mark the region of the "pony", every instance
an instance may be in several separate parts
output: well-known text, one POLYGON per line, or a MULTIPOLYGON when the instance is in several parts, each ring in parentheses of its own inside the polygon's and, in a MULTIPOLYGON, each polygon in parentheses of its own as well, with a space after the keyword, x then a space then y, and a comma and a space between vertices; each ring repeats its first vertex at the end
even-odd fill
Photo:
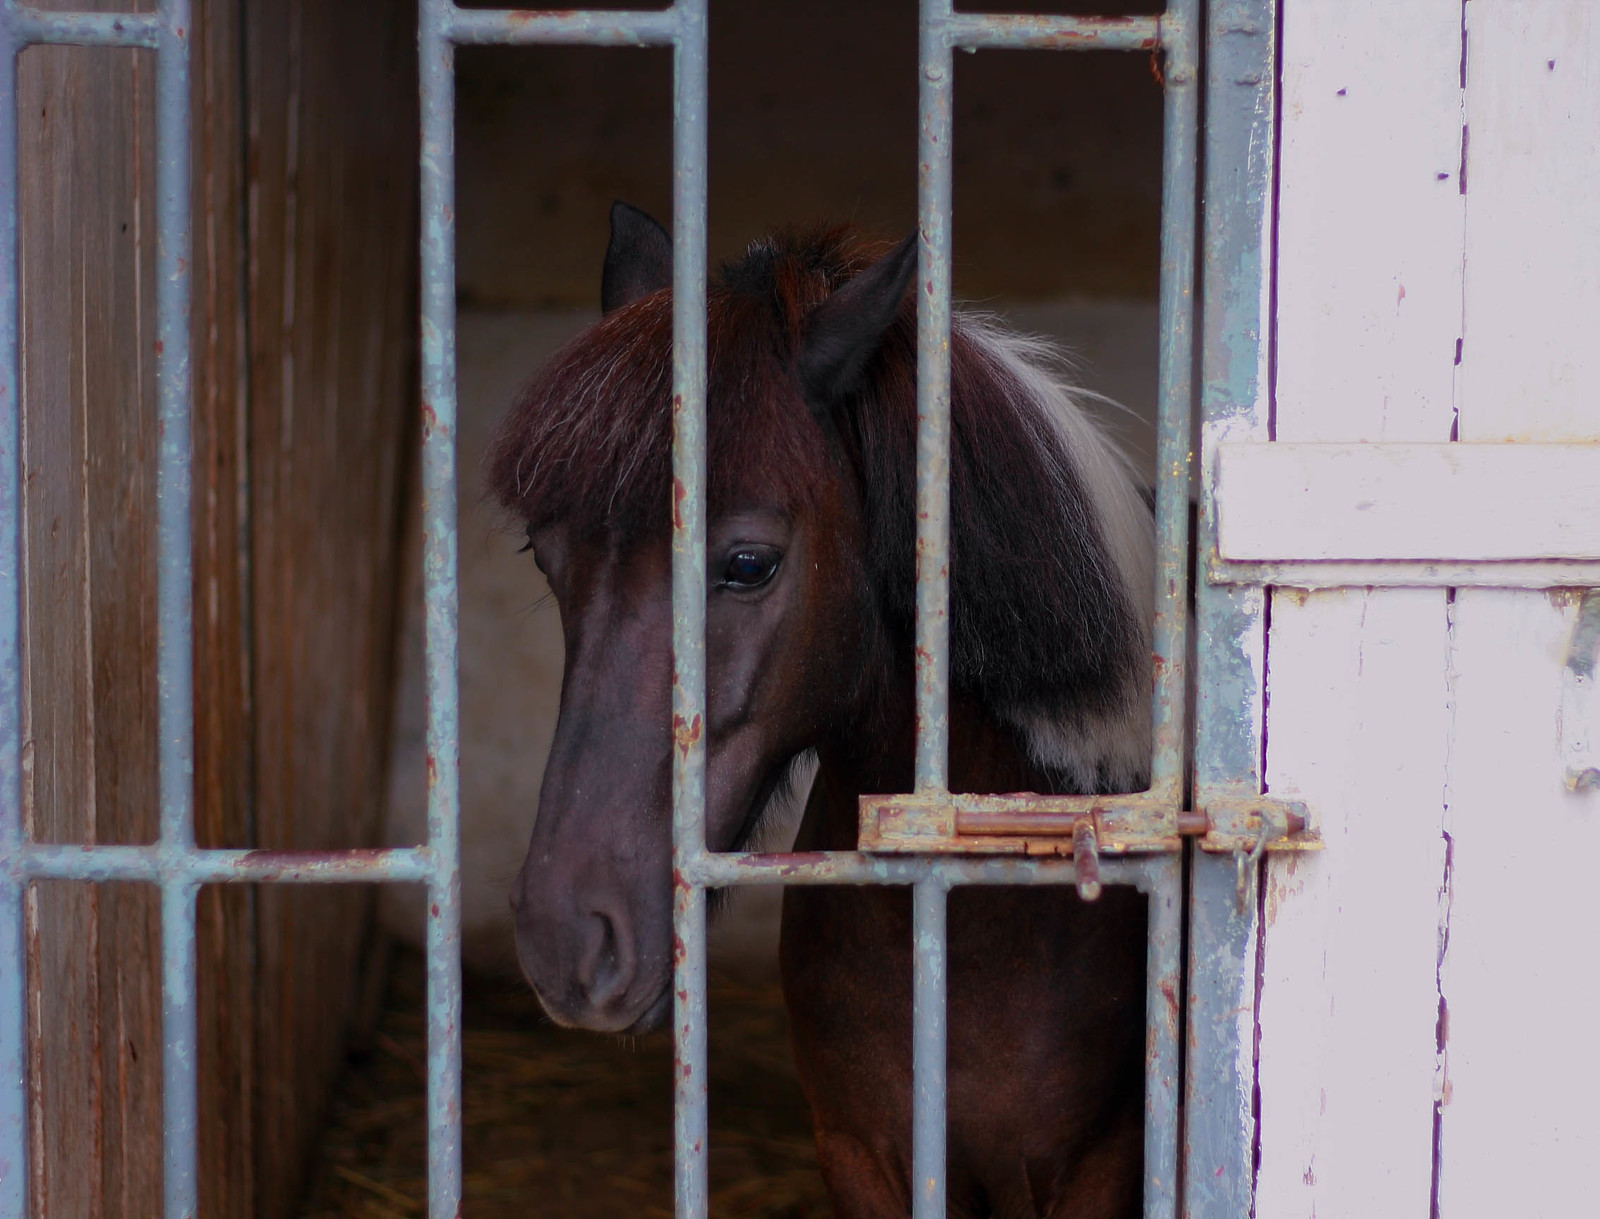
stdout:
MULTIPOLYGON (((707 293, 707 844, 712 851, 743 849, 800 766, 816 765, 795 848, 854 850, 859 795, 910 791, 913 771, 916 380, 914 236, 890 248, 843 227, 779 230, 709 277, 707 293)), ((511 408, 486 459, 491 492, 521 526, 559 605, 566 656, 559 715, 526 858, 511 894, 520 964, 549 1016, 561 1025, 633 1034, 661 1025, 671 1007, 670 753, 671 239, 650 216, 618 202, 602 272, 602 317, 538 371, 511 408)), ((1065 388, 1052 348, 961 312, 951 330, 950 784, 955 791, 1124 792, 1144 787, 1149 765, 1153 524, 1129 466, 1065 388)), ((1087 904, 1068 886, 956 889, 948 914, 948 1204, 952 1216, 1124 1216, 1138 1214, 1142 1180, 1145 906, 1135 891, 1114 887, 1087 904)), ((910 1214, 912 909, 903 887, 794 887, 784 893, 779 962, 799 1078, 812 1110, 819 1163, 835 1212, 848 1219, 910 1214)))

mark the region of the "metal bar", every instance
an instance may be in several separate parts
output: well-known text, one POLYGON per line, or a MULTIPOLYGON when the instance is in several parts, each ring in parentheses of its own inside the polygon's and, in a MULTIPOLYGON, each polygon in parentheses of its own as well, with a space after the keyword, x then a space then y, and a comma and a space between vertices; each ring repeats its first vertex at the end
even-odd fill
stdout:
POLYGON ((913 1219, 942 1219, 946 1212, 946 1135, 947 1101, 946 1089, 947 953, 947 887, 938 876, 929 876, 913 888, 914 985, 913 990, 913 1219))
MULTIPOLYGON (((20 451, 20 403, 17 60, 20 48, 11 29, 12 13, 0 13, 0 857, 9 860, 24 841, 21 800, 20 746, 21 728, 21 640, 20 636, 22 455, 20 451)), ((26 1018, 27 973, 24 934, 24 881, 9 872, 0 875, 0 1216, 28 1215, 28 1130, 26 1018)))
POLYGON ((694 875, 694 863, 706 856, 705 820, 706 412, 706 172, 708 36, 707 0, 681 0, 674 9, 679 25, 674 61, 673 322, 672 498, 673 720, 672 825, 674 880, 674 1086, 675 1213, 681 1219, 699 1219, 708 1212, 708 1180, 705 892, 694 875))
POLYGON ((679 18, 676 10, 646 11, 563 11, 460 9, 450 8, 447 38, 459 45, 528 45, 551 44, 597 46, 653 46, 672 45, 677 36, 679 18))
MULTIPOLYGON (((1218 439, 1267 438, 1267 354, 1275 49, 1275 0, 1228 0, 1209 5, 1203 273, 1203 471, 1218 439)), ((1254 1190, 1252 1161, 1256 903, 1239 899, 1233 858, 1192 853, 1184 1214, 1192 1219, 1230 1219, 1250 1213, 1254 1190)), ((1265 601, 1262 591, 1201 584, 1199 588, 1198 717, 1194 764, 1196 803, 1260 793, 1265 601)), ((1202 489, 1200 552, 1209 554, 1213 529, 1211 490, 1207 479, 1202 489)))
POLYGON ((36 44, 58 44, 105 47, 135 47, 153 49, 159 47, 164 23, 162 13, 148 12, 101 13, 97 12, 48 12, 21 5, 13 5, 5 15, 10 28, 14 47, 36 44))
POLYGON ((418 882, 430 880, 436 873, 435 858, 429 848, 362 849, 317 852, 235 849, 223 849, 171 852, 159 844, 141 846, 49 844, 28 843, 10 849, 0 869, 0 877, 19 882, 30 880, 60 880, 144 882, 159 884, 166 880, 197 884, 273 882, 303 883, 418 882))
MULTIPOLYGON (((157 479, 157 687, 159 822, 160 849, 175 854, 193 849, 193 697, 190 301, 191 233, 189 0, 162 0, 156 46, 156 375, 158 426, 157 479)), ((198 1041, 196 1003, 195 888, 169 875, 162 881, 163 1195, 167 1219, 189 1219, 197 1213, 198 1041)))
MULTIPOLYGON (((710 889, 737 885, 790 884, 857 884, 914 885, 931 878, 947 885, 1076 884, 1076 872, 1070 857, 1035 858, 999 855, 949 856, 927 855, 878 855, 849 852, 812 852, 785 854, 707 854, 694 864, 686 879, 710 889)), ((1160 860, 1150 857, 1102 858, 1100 862, 1102 884, 1131 884, 1147 892, 1153 883, 1150 867, 1160 860)))
POLYGON ((916 738, 915 789, 919 792, 941 792, 948 789, 949 567, 950 325, 951 184, 953 116, 953 69, 951 48, 943 29, 951 14, 950 0, 921 0, 919 99, 919 245, 917 282, 917 385, 918 395, 916 568, 916 738))
POLYGON ((1182 990, 1181 961, 1183 903, 1181 857, 1175 855, 1150 862, 1153 883, 1149 890, 1148 913, 1145 1109, 1145 1166, 1144 1219, 1173 1219, 1177 1211, 1178 1157, 1179 1040, 1182 1026, 1181 994, 1182 990))
POLYGON ((161 889, 163 1074, 163 1194, 166 1219, 194 1219, 198 1209, 198 1058, 197 1017, 196 886, 185 882, 165 884, 161 889))
POLYGON ((1091 50, 1153 50, 1160 46, 1164 35, 1170 28, 1167 19, 1155 15, 1116 17, 950 13, 941 21, 940 33, 949 45, 963 50, 994 49, 1091 50))
POLYGON ((156 368, 159 447, 157 454, 158 558, 157 686, 159 747, 160 837, 165 846, 185 848, 193 845, 193 732, 190 367, 190 191, 189 0, 164 0, 157 64, 156 164, 156 368))
POLYGON ((1156 657, 1151 794, 1177 808, 1182 804, 1185 759, 1188 640, 1189 503, 1193 390, 1194 290, 1197 209, 1199 0, 1171 0, 1168 18, 1162 20, 1165 42, 1162 216, 1159 310, 1158 421, 1156 477, 1157 578, 1153 648, 1156 657))
POLYGON ((459 1213, 461 1193, 461 1021, 459 831, 459 737, 456 439, 454 49, 448 37, 454 7, 446 0, 422 0, 419 16, 419 78, 421 109, 421 288, 425 662, 427 700, 426 747, 428 848, 435 863, 429 884, 426 930, 427 978, 427 1100, 430 1219, 451 1219, 459 1213))

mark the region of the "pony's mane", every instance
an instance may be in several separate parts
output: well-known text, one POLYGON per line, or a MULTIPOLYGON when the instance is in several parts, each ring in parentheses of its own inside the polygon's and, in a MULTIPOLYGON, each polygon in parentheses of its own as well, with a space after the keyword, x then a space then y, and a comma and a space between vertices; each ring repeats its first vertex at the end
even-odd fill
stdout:
MULTIPOLYGON (((1153 536, 1150 513, 1123 458, 1079 407, 1061 375, 1060 355, 1046 341, 1010 333, 992 319, 957 313, 951 335, 951 669, 953 682, 1021 732, 1036 760, 1055 773, 1063 791, 1133 790, 1142 785, 1149 766, 1149 690, 1153 536)), ((915 304, 909 293, 856 391, 820 425, 795 378, 796 359, 809 312, 888 248, 834 228, 777 233, 721 269, 707 287, 708 506, 713 515, 755 490, 804 498, 838 449, 857 479, 868 539, 865 569, 893 640, 910 641, 914 617, 916 396, 915 304)), ((489 455, 490 488, 502 504, 531 526, 559 518, 582 527, 641 534, 666 529, 671 509, 671 297, 665 289, 617 309, 574 339, 523 390, 489 455)))

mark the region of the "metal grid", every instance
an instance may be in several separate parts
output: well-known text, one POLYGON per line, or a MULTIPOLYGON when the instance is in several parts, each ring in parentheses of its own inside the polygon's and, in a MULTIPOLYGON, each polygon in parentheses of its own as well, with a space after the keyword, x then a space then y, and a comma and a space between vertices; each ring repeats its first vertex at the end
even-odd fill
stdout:
MULTIPOLYGON (((451 0, 420 0, 424 555, 429 837, 420 848, 312 853, 196 849, 193 838, 189 402, 189 0, 163 0, 154 14, 47 14, 0 2, 0 520, 0 1218, 27 1214, 23 895, 31 880, 144 881, 162 889, 164 1194, 167 1217, 196 1214, 195 894, 202 883, 412 881, 427 884, 429 1216, 458 1215, 461 1189, 454 248, 454 47, 472 44, 668 45, 674 49, 674 474, 682 507, 673 532, 674 769, 673 773, 676 1211, 702 1217, 707 1206, 705 889, 736 884, 901 884, 914 888, 914 1216, 945 1213, 945 898, 956 884, 1074 884, 1081 870, 1071 859, 910 855, 708 853, 704 836, 705 281, 707 0, 682 0, 664 11, 543 13, 457 9, 451 0), (44 42, 148 48, 157 52, 159 499, 160 840, 151 846, 58 846, 24 841, 20 802, 16 59, 23 46, 44 42)), ((947 798, 948 516, 951 143, 954 51, 999 48, 1134 50, 1160 56, 1165 88, 1157 514, 1159 560, 1153 788, 1135 801, 1176 829, 1183 799, 1188 501, 1201 0, 1174 0, 1162 17, 1103 18, 957 14, 947 0, 921 0, 918 343, 919 409, 916 795, 947 798)), ((1225 420, 1233 403, 1255 403, 1264 300, 1261 255, 1270 152, 1272 0, 1212 3, 1208 146, 1207 298, 1206 419, 1225 420)), ((1215 994, 1194 995, 1186 1157, 1229 1167, 1190 1191, 1186 1214, 1245 1214, 1250 1190, 1248 1128, 1223 1109, 1249 1092, 1238 1072, 1237 995, 1254 911, 1237 905, 1233 862, 1196 854, 1192 987, 1223 983, 1215 994)), ((1145 1216, 1177 1213, 1181 861, 1176 853, 1100 860, 1090 851, 1102 883, 1131 884, 1149 896, 1145 1216)), ((1202 591, 1202 674, 1215 673, 1217 697, 1202 700, 1197 796, 1259 796, 1250 641, 1260 630, 1260 592, 1202 591)))

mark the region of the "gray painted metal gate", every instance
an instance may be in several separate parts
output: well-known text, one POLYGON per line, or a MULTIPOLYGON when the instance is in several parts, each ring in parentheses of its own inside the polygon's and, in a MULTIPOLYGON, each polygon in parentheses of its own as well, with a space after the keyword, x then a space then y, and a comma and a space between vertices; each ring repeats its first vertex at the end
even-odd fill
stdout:
MULTIPOLYGON (((454 48, 469 44, 663 45, 674 48, 674 473, 682 500, 673 535, 675 769, 673 773, 676 1210, 686 1218, 707 1213, 705 889, 740 884, 900 884, 914 888, 914 1213, 920 1219, 944 1214, 945 905, 951 886, 977 884, 1131 884, 1149 897, 1145 1216, 1164 1218, 1186 1216, 1238 1216, 1250 1211, 1252 1112, 1242 989, 1254 986, 1255 870, 1261 847, 1296 827, 1288 810, 1262 797, 1259 749, 1263 591, 1201 585, 1193 813, 1183 810, 1190 454, 1202 45, 1207 49, 1201 377, 1206 436, 1262 431, 1274 88, 1274 0, 1174 0, 1164 16, 1117 18, 960 14, 945 0, 921 0, 918 323, 919 414, 916 793, 876 799, 873 814, 893 813, 902 833, 879 836, 876 851, 805 854, 708 853, 704 835, 705 280, 707 0, 646 12, 527 12, 459 9, 449 0, 421 0, 423 458, 429 794, 427 843, 416 848, 295 854, 196 848, 193 827, 193 716, 190 535, 189 0, 162 0, 156 13, 47 14, 9 2, 0 7, 0 653, 0 1219, 28 1213, 24 893, 34 880, 140 881, 162 893, 164 1193, 168 1219, 196 1213, 196 891, 211 883, 421 882, 427 886, 429 1215, 442 1219, 459 1213, 461 1182, 455 387, 454 48), (1157 56, 1166 91, 1160 313, 1156 743, 1151 791, 1126 798, 961 797, 947 791, 949 359, 953 52, 983 48, 1135 51, 1157 56), (79 846, 27 842, 20 800, 20 597, 16 60, 35 42, 153 48, 158 66, 157 153, 160 837, 152 846, 79 846), (1071 858, 986 857, 963 825, 983 816, 1032 818, 1033 832, 1060 835, 1071 858), (1191 857, 1190 966, 1184 987, 1182 834, 1202 836, 1191 857), (1180 1032, 1187 1027, 1187 1076, 1180 1084, 1180 1032), (1186 1098, 1180 1156, 1180 1085, 1186 1098)), ((1202 511, 1202 553, 1209 546, 1210 510, 1202 511)))

